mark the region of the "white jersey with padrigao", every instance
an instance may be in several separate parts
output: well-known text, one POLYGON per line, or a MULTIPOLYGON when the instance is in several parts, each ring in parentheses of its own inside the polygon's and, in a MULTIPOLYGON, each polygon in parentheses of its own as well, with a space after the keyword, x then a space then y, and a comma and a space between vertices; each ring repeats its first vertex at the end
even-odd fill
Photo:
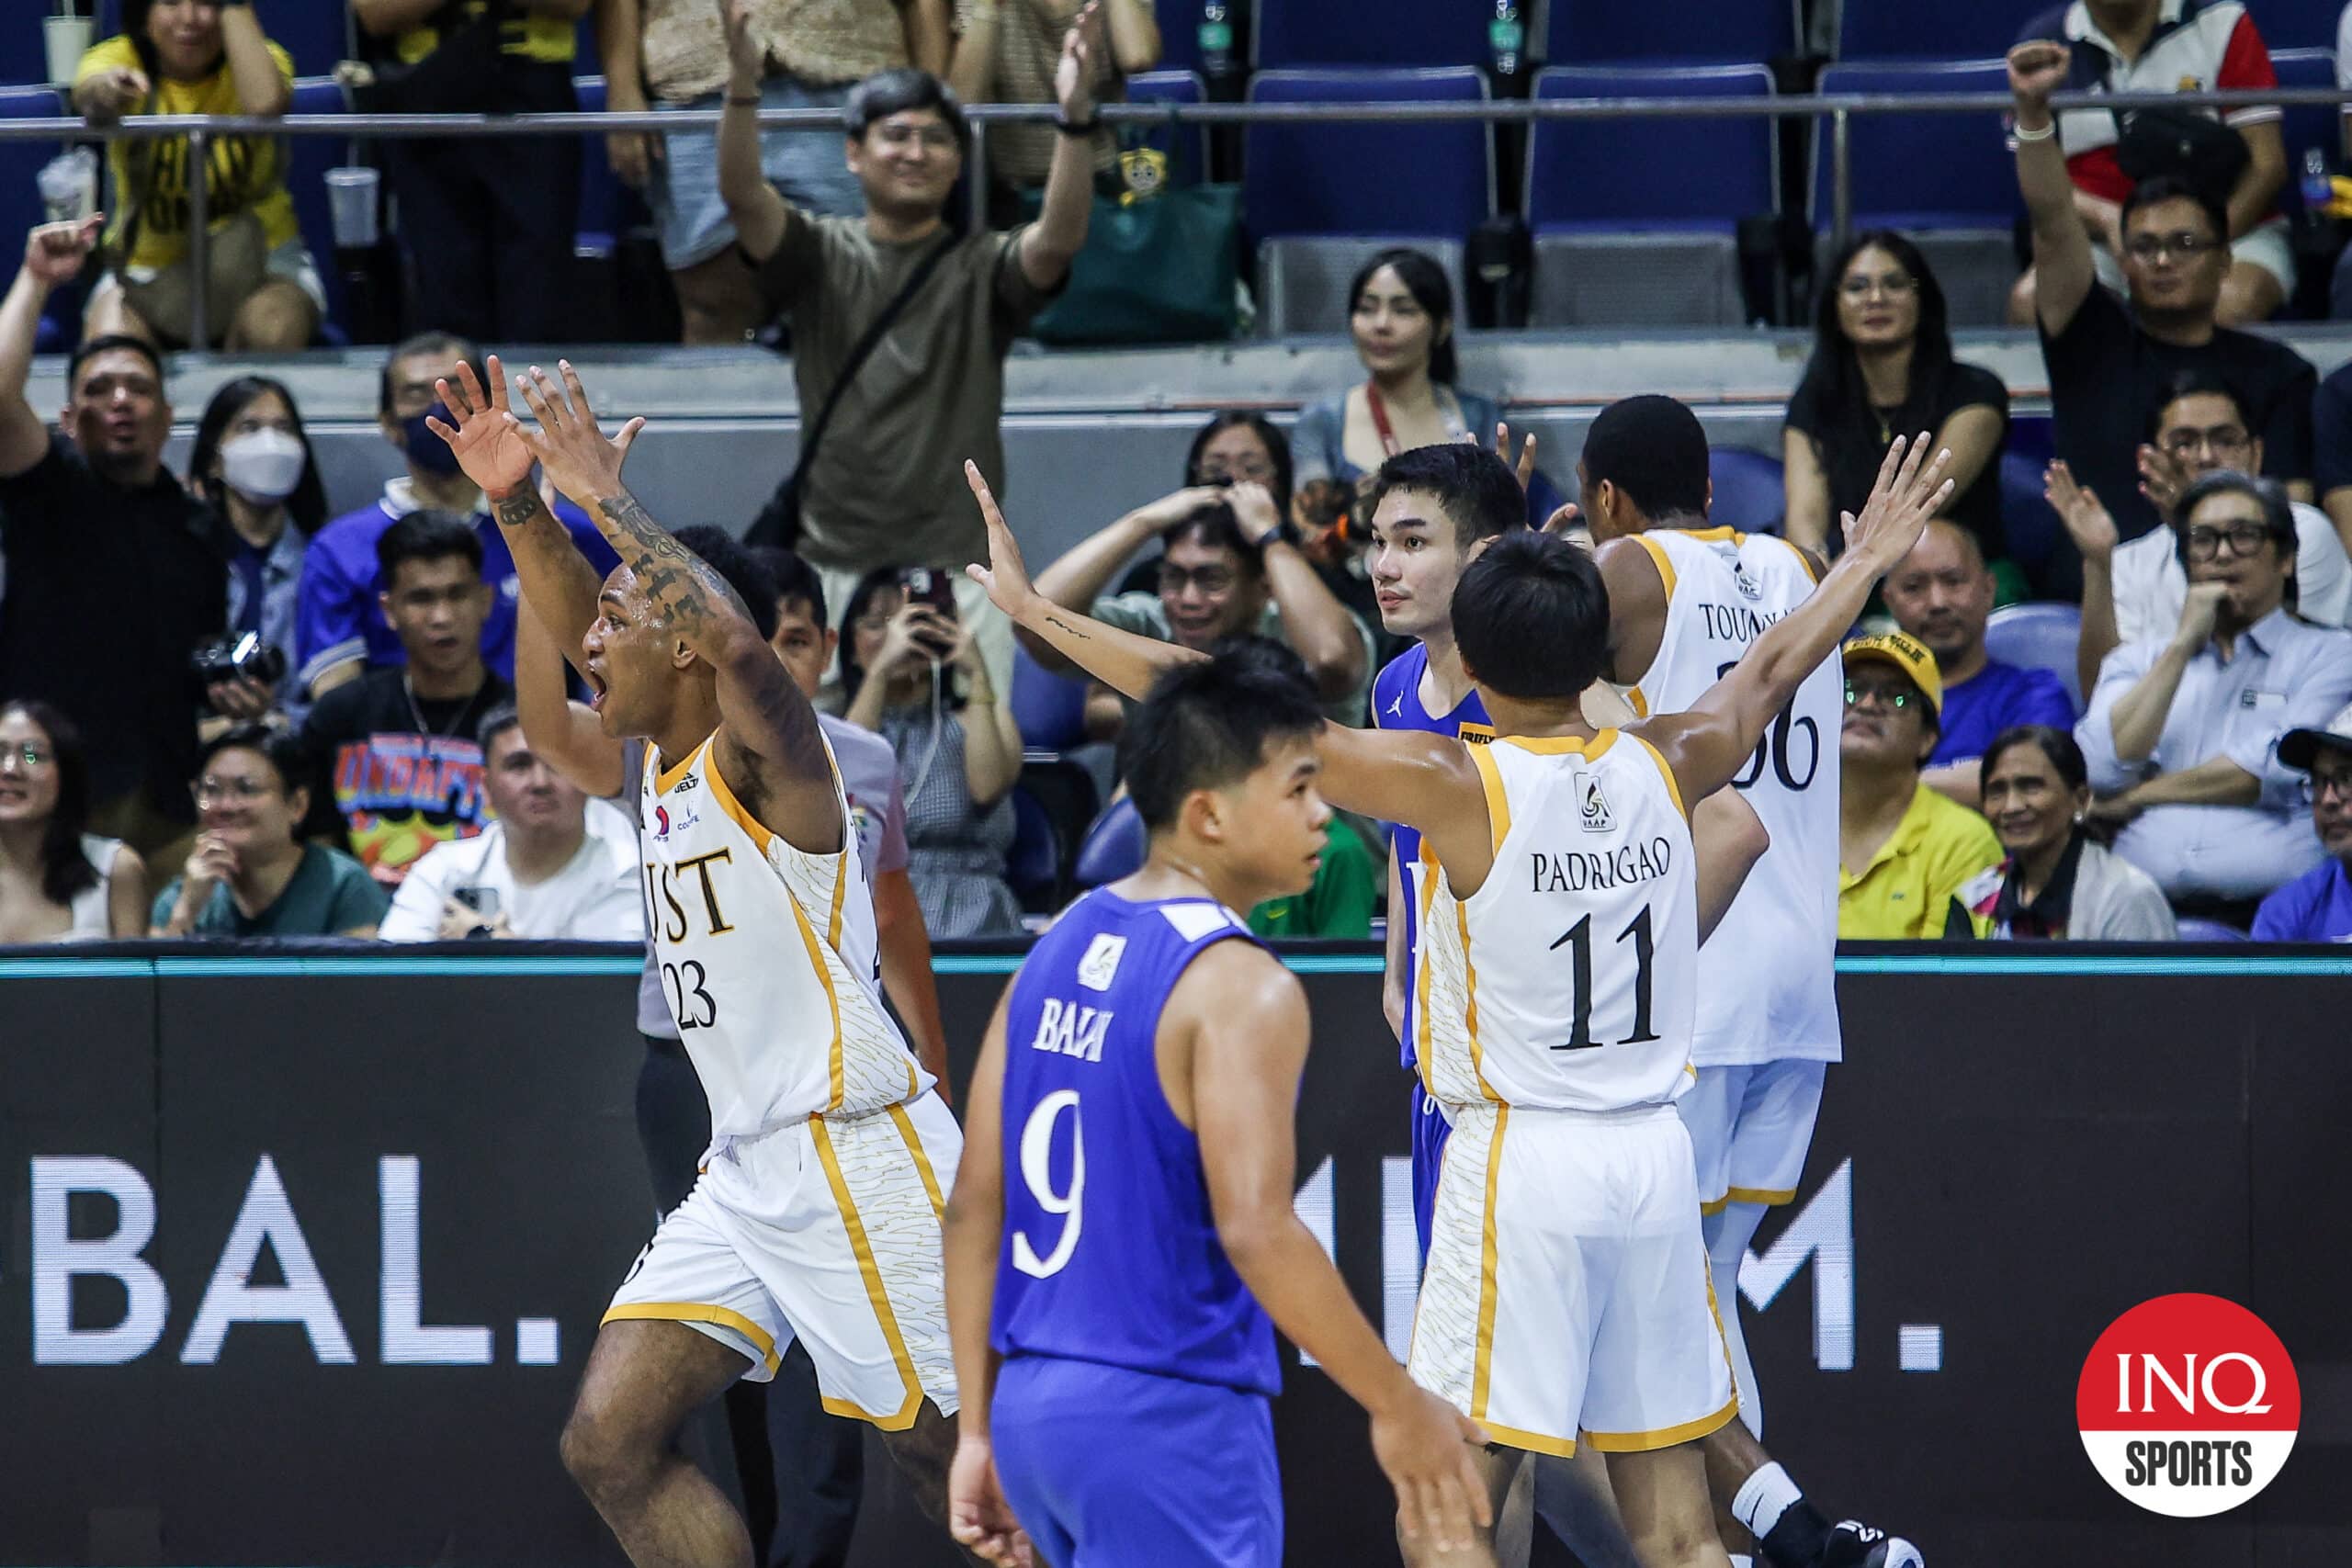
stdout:
MULTIPOLYGON (((1839 862, 1839 736, 1843 716, 1842 661, 1835 653, 1807 678, 1734 782, 1770 833, 1770 844, 1702 950, 1705 983, 1699 996, 1692 1059, 1701 1066, 1751 1065, 1780 1059, 1838 1061, 1841 1053, 1834 971, 1839 862)), ((1668 593, 1664 637, 1648 671, 1629 694, 1639 712, 1685 712, 1772 625, 1804 601, 1815 586, 1810 563, 1795 547, 1770 536, 1745 536, 1724 527, 1702 532, 1655 530, 1635 536, 1657 563, 1668 593)))
POLYGON ((1424 838, 1417 1007, 1419 1058, 1429 1095, 1448 1104, 1496 1101, 1521 1107, 1602 1111, 1671 1101, 1688 1087, 1693 994, 1698 981, 1694 863, 1688 823, 1663 761, 1637 737, 1604 730, 1588 741, 1502 737, 1470 752, 1484 779, 1496 848, 1494 867, 1474 895, 1459 899, 1424 838))
POLYGON ((641 852, 650 931, 669 1004, 709 1101, 714 1134, 752 1135, 819 1114, 860 1115, 914 1100, 931 1085, 878 997, 876 936, 871 897, 853 832, 836 854, 813 854, 797 849, 758 821, 732 794, 712 757, 716 735, 662 772, 650 746, 642 781, 641 852))

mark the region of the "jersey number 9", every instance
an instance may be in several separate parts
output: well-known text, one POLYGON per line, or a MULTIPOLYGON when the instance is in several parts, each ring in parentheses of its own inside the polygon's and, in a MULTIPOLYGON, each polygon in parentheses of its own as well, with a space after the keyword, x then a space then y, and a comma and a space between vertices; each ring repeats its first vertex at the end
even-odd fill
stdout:
POLYGON ((1085 1175, 1085 1166, 1078 1090, 1062 1089, 1044 1097, 1034 1108, 1022 1132, 1019 1155, 1022 1176, 1038 1208, 1046 1213, 1064 1217, 1064 1225, 1050 1252, 1041 1258, 1025 1232, 1016 1231, 1012 1236, 1013 1263, 1022 1272, 1037 1279, 1048 1278, 1066 1267, 1077 1245, 1082 1227, 1081 1203, 1085 1175), (1051 1157, 1057 1124, 1063 1111, 1069 1111, 1071 1155, 1068 1191, 1057 1192, 1052 1186, 1051 1157))

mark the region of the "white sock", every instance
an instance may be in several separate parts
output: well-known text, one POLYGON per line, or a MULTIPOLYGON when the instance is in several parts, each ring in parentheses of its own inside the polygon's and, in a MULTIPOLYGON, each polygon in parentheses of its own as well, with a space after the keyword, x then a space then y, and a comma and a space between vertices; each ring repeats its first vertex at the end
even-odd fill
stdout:
POLYGON ((1737 1286, 1738 1268, 1767 1211, 1764 1205, 1735 1201, 1705 1220, 1703 1224, 1717 1312, 1739 1402, 1739 1417, 1759 1442, 1763 1436, 1761 1400, 1742 1327, 1742 1302, 1737 1286))
POLYGON ((1756 1471, 1744 1482, 1734 1497, 1731 1507, 1734 1517, 1760 1541, 1768 1535, 1787 1509, 1801 1500, 1803 1494, 1780 1463, 1772 1462, 1756 1471))
POLYGON ((1755 1568, 1755 1558, 1743 1554, 1729 1554, 1730 1568, 1755 1568))

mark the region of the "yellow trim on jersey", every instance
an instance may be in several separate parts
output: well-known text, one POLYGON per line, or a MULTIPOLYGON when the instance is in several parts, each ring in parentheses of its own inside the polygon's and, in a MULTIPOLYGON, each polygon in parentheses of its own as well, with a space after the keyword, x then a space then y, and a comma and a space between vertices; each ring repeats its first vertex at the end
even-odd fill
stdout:
POLYGON ((1711 543, 1726 541, 1737 544, 1744 543, 1746 536, 1726 525, 1701 530, 1675 530, 1696 541, 1711 543))
POLYGON ((1469 1415, 1473 1420, 1481 1420, 1488 1400, 1495 1321, 1498 1300, 1498 1192, 1509 1106, 1498 1106, 1493 1133, 1489 1141, 1483 1217, 1479 1308, 1469 1415))
MULTIPOLYGON (((1425 1096, 1433 1096, 1429 1003, 1430 958, 1426 939, 1420 942, 1416 996, 1419 1000, 1416 1065, 1421 1078, 1425 1096)), ((1421 840, 1419 904, 1418 932, 1427 933, 1433 905, 1439 865, 1425 833, 1421 840)))
POLYGON ((944 1223, 944 1195, 933 1166, 907 1111, 901 1104, 888 1107, 888 1112, 913 1159, 936 1218, 944 1223))
POLYGON ((1650 713, 1646 700, 1638 684, 1624 689, 1623 694, 1638 718, 1648 718, 1650 713))
POLYGON ((758 1348, 771 1376, 779 1369, 781 1359, 771 1336, 749 1319, 729 1308, 707 1303, 635 1303, 612 1305, 604 1314, 601 1323, 628 1320, 670 1321, 683 1323, 710 1323, 738 1333, 758 1348))
POLYGON ((796 897, 790 897, 788 888, 786 901, 793 912, 796 927, 803 941, 807 957, 826 995, 831 1035, 828 1062, 829 1091, 826 1111, 837 1110, 844 1100, 844 1043, 840 999, 825 960, 826 950, 821 946, 814 928, 796 897))
POLYGON ((1792 1202, 1796 1195, 1795 1190, 1761 1190, 1733 1187, 1727 1189, 1724 1201, 1749 1203, 1766 1206, 1779 1206, 1792 1202))
POLYGON ((1700 1212, 1702 1217, 1711 1217, 1723 1212, 1730 1201, 1727 1196, 1702 1203, 1700 1212))
POLYGON ((1456 738, 1467 744, 1479 745, 1491 742, 1497 736, 1492 725, 1465 720, 1459 728, 1456 738))
MULTIPOLYGON (((834 887, 830 909, 826 942, 828 947, 839 952, 847 882, 846 874, 846 859, 837 860, 834 868, 834 887)), ((849 829, 845 817, 844 823, 845 839, 849 829)))
POLYGON ((1464 1025, 1471 1065, 1481 1093, 1486 1100, 1498 1105, 1504 1102, 1483 1076, 1483 1056, 1478 1039, 1477 1005, 1476 994, 1476 970, 1471 953, 1471 940, 1466 922, 1466 906, 1457 897, 1454 901, 1458 930, 1463 946, 1464 979, 1465 998, 1464 1025))
POLYGON ((1678 782, 1670 767, 1657 748, 1644 737, 1634 737, 1656 763, 1674 803, 1677 812, 1687 819, 1689 816, 1678 782))
POLYGON ((1806 550, 1792 542, 1776 536, 1764 536, 1774 538, 1792 552, 1808 579, 1817 585, 1820 580, 1812 557, 1806 550))
POLYGON ((1489 747, 1466 747, 1471 760, 1480 775, 1490 825, 1493 852, 1498 856, 1510 828, 1510 812, 1503 782, 1489 747))
MULTIPOLYGON (((725 780, 717 762, 714 747, 710 765, 707 770, 708 783, 714 801, 751 839, 764 859, 772 859, 773 846, 778 835, 756 819, 741 804, 725 780)), ((797 909, 797 898, 790 898, 797 909)))
POLYGON ((1623 733, 1612 728, 1597 731, 1590 739, 1569 737, 1532 737, 1513 736, 1498 738, 1498 743, 1510 745, 1532 754, 1548 756, 1578 755, 1589 761, 1597 761, 1607 753, 1623 733))
POLYGON ((1631 536, 1651 557, 1661 577, 1665 598, 1670 603, 1677 584, 1678 575, 1668 552, 1662 545, 1644 532, 1631 536))
POLYGON ((1649 1451, 1695 1440, 1721 1428, 1737 1415, 1738 1400, 1736 1388, 1731 1401, 1721 1409, 1707 1416, 1674 1427, 1645 1432, 1622 1434, 1584 1431, 1583 1438, 1593 1449, 1604 1453, 1649 1451))
POLYGON ((1555 1457, 1565 1458, 1573 1456, 1577 1447, 1576 1441, 1505 1427, 1481 1418, 1474 1418, 1494 1444, 1555 1457))
POLYGON ((853 1248, 868 1297, 906 1390, 906 1398, 898 1410, 887 1416, 867 1412, 851 1401, 820 1394, 820 1403, 827 1413, 865 1420, 886 1431, 904 1431, 912 1426, 925 1395, 888 1296, 867 1235, 842 1174, 822 1116, 811 1116, 807 1123, 853 1248))
POLYGON ((658 750, 650 745, 647 748, 648 765, 655 770, 654 790, 657 795, 667 794, 691 768, 711 747, 716 737, 716 731, 687 753, 680 761, 666 770, 659 769, 658 750))

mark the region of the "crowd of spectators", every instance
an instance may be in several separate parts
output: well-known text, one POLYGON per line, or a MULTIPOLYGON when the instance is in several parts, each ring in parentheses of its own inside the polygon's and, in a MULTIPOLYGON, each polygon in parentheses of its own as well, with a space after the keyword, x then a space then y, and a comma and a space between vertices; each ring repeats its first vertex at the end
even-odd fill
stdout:
MULTIPOLYGON (((2053 415, 2047 491, 2064 536, 2042 558, 2014 558, 1997 476, 2012 418, 2002 379, 1956 357, 1942 287, 1918 246, 1887 229, 1859 233, 1819 269, 1814 344, 1783 419, 1786 536, 1826 558, 1894 435, 1925 428, 1951 451, 1955 492, 1846 652, 1840 924, 1849 937, 2162 940, 2185 918, 2274 934, 2349 935, 2343 867, 2352 807, 2352 365, 2324 380, 2284 342, 2240 330, 2292 289, 2273 213, 2283 165, 2273 112, 2210 120, 2233 153, 2154 174, 2111 116, 2051 112, 2052 92, 2183 78, 2264 86, 2268 64, 2241 9, 2208 6, 2180 24, 2147 0, 2118 0, 2038 19, 2011 55, 2012 136, 2033 258, 2015 304, 2038 329, 2053 415), (1995 607, 2030 595, 2080 604, 2071 669, 2006 663, 1991 650, 1995 607)), ((403 468, 374 502, 334 517, 300 409, 285 379, 237 376, 201 411, 182 479, 167 467, 166 349, 186 142, 113 142, 125 209, 35 230, 0 314, 0 938, 378 931, 387 939, 639 935, 624 765, 565 721, 560 652, 532 652, 507 540, 447 442, 435 381, 548 307, 527 250, 439 258, 438 328, 392 346, 379 378, 378 423, 403 468), (25 400, 37 322, 51 294, 98 274, 54 426, 25 400)), ((1069 276, 1116 150, 1092 114, 1159 46, 1141 0, 909 0, 883 8, 814 0, 605 0, 595 6, 615 107, 721 107, 717 134, 616 135, 608 155, 650 198, 695 342, 736 341, 765 321, 789 325, 805 427, 798 465, 748 532, 775 586, 777 650, 840 723, 834 749, 888 835, 872 848, 905 929, 930 938, 1014 934, 1043 910, 1007 863, 1024 829, 1012 630, 959 569, 983 550, 963 459, 1003 492, 1002 361, 1069 276), (956 90, 1057 103, 1063 124, 990 146, 1003 227, 959 231, 947 212, 971 142, 956 90), (842 110, 843 147, 760 133, 751 110, 817 103, 842 110)), ((1364 723, 1374 674, 1398 649, 1363 513, 1368 475, 1398 451, 1467 440, 1510 451, 1498 400, 1458 384, 1456 299, 1444 265, 1402 246, 1367 258, 1347 295, 1362 381, 1308 400, 1293 424, 1234 408, 1201 426, 1174 491, 1111 521, 1037 573, 1047 596, 1129 630, 1197 648, 1252 636, 1286 648, 1341 722, 1364 723)), ((247 7, 130 3, 123 34, 93 48, 74 93, 94 121, 141 111, 282 113, 290 67, 247 7)), ((497 9, 355 0, 359 23, 435 92, 492 91, 491 109, 566 107, 580 0, 497 9)), ((213 223, 254 228, 257 279, 220 319, 230 347, 288 346, 315 328, 315 267, 282 221, 283 174, 269 139, 218 139, 213 223)), ((1524 512, 1605 534, 1710 524, 1704 442, 1665 460, 1594 443, 1575 457, 1578 512, 1521 448, 1524 512)), ((523 163, 421 141, 390 173, 408 210, 498 214, 452 231, 534 228, 523 163)), ((1341 819, 1316 890, 1251 919, 1267 934, 1369 935, 1387 830, 1341 819)), ((1087 740, 1116 741, 1125 706, 1099 686, 1083 700, 1087 740)), ((560 501, 554 511, 599 572, 614 558, 589 520, 560 501)))

